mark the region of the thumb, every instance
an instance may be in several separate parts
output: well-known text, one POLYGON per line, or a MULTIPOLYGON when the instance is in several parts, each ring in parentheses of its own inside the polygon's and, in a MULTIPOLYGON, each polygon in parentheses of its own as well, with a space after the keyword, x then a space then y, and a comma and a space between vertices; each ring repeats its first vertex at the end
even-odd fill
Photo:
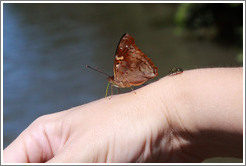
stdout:
POLYGON ((43 126, 39 123, 33 123, 16 138, 8 147, 4 149, 3 154, 3 162, 6 163, 35 163, 44 162, 48 160, 53 157, 53 155, 51 147, 49 144, 49 140, 43 126))

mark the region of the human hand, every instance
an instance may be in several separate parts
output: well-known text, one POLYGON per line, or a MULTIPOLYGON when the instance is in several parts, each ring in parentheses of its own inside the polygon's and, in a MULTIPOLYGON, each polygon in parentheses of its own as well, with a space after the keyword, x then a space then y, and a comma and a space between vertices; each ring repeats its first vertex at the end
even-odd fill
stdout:
MULTIPOLYGON (((41 117, 34 122, 5 150, 4 154, 6 162, 10 161, 17 162, 104 162, 134 162, 161 161, 164 159, 159 154, 171 149, 170 144, 171 138, 169 130, 169 125, 165 116, 163 101, 154 96, 157 92, 146 94, 145 90, 136 90, 136 93, 130 93, 114 96, 110 99, 106 98, 87 104, 73 108, 69 110, 41 117)), ((148 92, 153 87, 146 87, 148 92)))
POLYGON ((3 156, 4 162, 49 162, 53 163, 70 162, 171 162, 200 162, 209 157, 223 156, 238 157, 242 157, 242 68, 237 69, 209 69, 185 71, 184 73, 171 77, 167 76, 152 84, 136 90, 136 94, 132 92, 113 96, 110 100, 106 98, 64 111, 40 117, 36 120, 25 130, 21 134, 17 139, 4 150, 3 156))

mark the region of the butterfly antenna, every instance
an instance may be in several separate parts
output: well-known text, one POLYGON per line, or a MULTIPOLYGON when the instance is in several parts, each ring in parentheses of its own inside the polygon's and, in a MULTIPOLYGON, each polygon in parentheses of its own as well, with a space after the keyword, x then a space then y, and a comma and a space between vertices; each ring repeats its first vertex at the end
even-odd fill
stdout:
POLYGON ((86 65, 86 68, 89 68, 100 73, 105 75, 109 77, 111 76, 97 68, 94 68, 88 65, 86 65))

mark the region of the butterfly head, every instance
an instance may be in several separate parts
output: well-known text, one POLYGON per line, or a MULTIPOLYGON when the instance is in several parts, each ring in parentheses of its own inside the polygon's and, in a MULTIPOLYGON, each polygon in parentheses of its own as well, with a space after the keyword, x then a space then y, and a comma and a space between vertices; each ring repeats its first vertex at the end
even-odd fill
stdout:
POLYGON ((114 76, 111 76, 107 78, 109 85, 111 83, 113 86, 119 88, 119 87, 122 88, 124 87, 121 82, 116 81, 114 78, 114 76))
POLYGON ((111 76, 107 77, 108 82, 110 83, 114 83, 114 76, 111 76))

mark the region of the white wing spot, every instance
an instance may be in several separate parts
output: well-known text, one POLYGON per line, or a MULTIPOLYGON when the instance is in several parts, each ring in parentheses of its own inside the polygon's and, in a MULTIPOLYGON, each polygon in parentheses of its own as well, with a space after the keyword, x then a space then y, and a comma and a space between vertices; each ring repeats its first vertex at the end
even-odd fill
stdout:
POLYGON ((115 58, 117 60, 123 60, 125 58, 122 56, 118 57, 118 55, 116 55, 115 58))

